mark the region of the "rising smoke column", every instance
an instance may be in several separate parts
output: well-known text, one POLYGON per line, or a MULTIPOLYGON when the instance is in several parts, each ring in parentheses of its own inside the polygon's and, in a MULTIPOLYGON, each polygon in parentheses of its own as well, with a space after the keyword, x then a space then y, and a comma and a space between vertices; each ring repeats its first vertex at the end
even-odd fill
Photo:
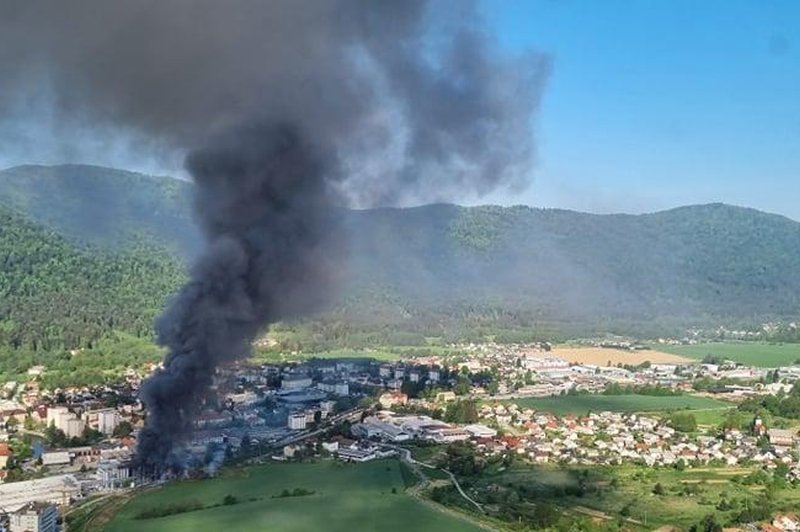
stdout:
POLYGON ((271 322, 316 310, 329 289, 336 238, 333 207, 344 205, 368 206, 465 199, 503 187, 525 185, 535 155, 531 123, 549 67, 545 58, 530 52, 511 57, 498 48, 471 2, 456 0, 449 2, 357 0, 284 1, 212 0, 71 1, 9 0, 0 4, 0 134, 8 136, 20 114, 46 113, 84 135, 87 125, 133 138, 143 150, 186 154, 186 168, 196 183, 196 215, 208 246, 191 270, 190 282, 176 295, 156 325, 157 340, 169 350, 164 367, 146 382, 141 395, 149 416, 140 438, 139 455, 144 464, 157 470, 166 467, 220 364, 246 356, 253 337, 271 322), (43 95, 48 107, 39 108, 32 94, 43 95))
POLYGON ((141 396, 148 413, 147 424, 139 437, 139 459, 148 470, 160 470, 166 462, 179 469, 181 462, 169 456, 178 439, 188 431, 195 409, 210 386, 215 369, 221 364, 246 356, 257 333, 264 325, 314 310, 324 297, 333 266, 332 259, 337 255, 333 193, 324 178, 324 160, 294 127, 285 123, 264 123, 230 131, 207 146, 190 153, 186 164, 197 186, 196 209, 208 245, 192 269, 189 283, 180 291, 157 322, 157 338, 169 351, 163 367, 144 383, 141 396))

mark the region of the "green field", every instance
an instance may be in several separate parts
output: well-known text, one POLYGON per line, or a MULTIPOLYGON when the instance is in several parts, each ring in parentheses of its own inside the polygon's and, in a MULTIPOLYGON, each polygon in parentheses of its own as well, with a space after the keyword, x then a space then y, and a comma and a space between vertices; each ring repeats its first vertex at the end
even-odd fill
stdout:
POLYGON ((692 345, 671 346, 653 345, 653 349, 701 360, 708 355, 719 357, 752 366, 765 367, 775 367, 792 365, 800 359, 800 344, 774 344, 755 342, 731 342, 729 343, 707 343, 692 345))
MULTIPOLYGON (((660 526, 671 525, 685 529, 701 520, 705 515, 714 514, 721 523, 729 525, 739 511, 749 506, 763 503, 762 497, 768 495, 771 511, 785 511, 800 508, 800 490, 786 486, 767 489, 763 485, 735 482, 760 468, 719 468, 707 467, 680 471, 670 468, 653 468, 627 465, 610 468, 601 466, 584 468, 561 467, 556 465, 536 466, 516 461, 511 467, 490 467, 473 485, 474 497, 479 501, 513 499, 516 509, 524 509, 527 504, 547 503, 555 505, 569 515, 580 517, 591 515, 594 519, 613 523, 625 518, 627 529, 654 530, 660 526), (657 483, 661 485, 663 494, 657 495, 652 492, 657 483), (729 503, 728 509, 720 510, 717 506, 722 500, 729 503)), ((446 503, 460 506, 464 503, 453 493, 446 503)))
POLYGON ((219 477, 211 480, 177 482, 140 494, 122 508, 106 530, 116 532, 225 530, 230 531, 303 531, 318 530, 350 532, 356 530, 383 531, 479 531, 476 525, 426 504, 405 493, 399 461, 391 460, 354 465, 329 462, 306 464, 272 464, 224 471, 219 477), (193 502, 207 508, 158 518, 136 519, 141 512, 193 502), (285 490, 298 489, 313 491, 312 495, 289 497, 275 497, 285 490), (221 505, 226 495, 233 495, 240 502, 230 505, 221 505))
POLYGON ((511 401, 524 408, 530 408, 537 411, 544 411, 559 415, 573 414, 580 415, 585 414, 590 411, 594 412, 607 411, 630 412, 648 412, 683 409, 699 410, 722 409, 729 409, 732 404, 716 400, 688 395, 674 396, 622 395, 605 395, 591 394, 587 395, 561 396, 541 398, 528 398, 516 399, 511 401))
POLYGON ((399 360, 402 358, 400 354, 385 350, 371 349, 363 349, 359 350, 349 349, 339 349, 335 350, 294 354, 290 353, 279 353, 268 351, 256 351, 251 357, 251 361, 255 363, 280 363, 293 362, 315 358, 321 359, 364 360, 372 359, 381 362, 390 362, 399 360))

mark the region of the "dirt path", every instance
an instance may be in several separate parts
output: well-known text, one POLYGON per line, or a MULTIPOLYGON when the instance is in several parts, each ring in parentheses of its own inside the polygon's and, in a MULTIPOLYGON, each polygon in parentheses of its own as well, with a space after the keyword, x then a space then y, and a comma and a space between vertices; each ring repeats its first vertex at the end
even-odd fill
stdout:
POLYGON ((421 492, 424 486, 421 484, 410 488, 406 492, 412 497, 421 503, 436 511, 440 512, 469 523, 484 530, 495 532, 499 530, 480 520, 468 514, 440 504, 426 497, 421 492))
POLYGON ((417 461, 411 455, 410 451, 402 447, 390 446, 386 446, 397 450, 401 459, 421 481, 421 482, 407 489, 405 492, 423 504, 437 511, 470 523, 484 530, 494 531, 499 530, 492 527, 486 523, 468 514, 440 504, 424 496, 421 492, 427 488, 436 485, 440 485, 453 483, 464 498, 473 504, 483 513, 483 508, 476 502, 467 496, 463 491, 453 475, 449 472, 432 465, 417 461), (447 473, 451 477, 451 481, 441 480, 431 481, 427 474, 424 473, 423 468, 432 469, 438 469, 447 473))
MULTIPOLYGON (((613 517, 601 511, 595 510, 582 506, 574 506, 567 509, 584 515, 586 515, 597 519, 601 519, 606 521, 614 519, 613 517)), ((625 518, 624 520, 629 523, 639 525, 643 525, 644 523, 638 520, 631 518, 625 518)))
POLYGON ((118 493, 106 495, 75 508, 73 511, 87 511, 88 506, 88 517, 82 526, 68 529, 68 532, 94 532, 103 530, 109 524, 116 514, 133 496, 135 492, 131 491, 120 494, 118 493))

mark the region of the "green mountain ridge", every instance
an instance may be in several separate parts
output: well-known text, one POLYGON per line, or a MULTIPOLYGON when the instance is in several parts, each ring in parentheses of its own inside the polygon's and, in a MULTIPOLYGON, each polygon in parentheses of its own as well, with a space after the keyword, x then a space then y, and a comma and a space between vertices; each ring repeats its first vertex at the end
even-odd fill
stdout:
POLYGON ((93 248, 79 248, 56 233, 27 220, 18 213, 0 205, 0 348, 0 374, 16 374, 35 364, 56 362, 52 355, 68 360, 70 351, 93 348, 102 339, 119 330, 149 340, 154 319, 162 309, 167 296, 177 290, 184 280, 182 264, 162 248, 140 245, 115 253, 93 248))
MULTIPOLYGON (((781 216, 720 204, 692 206, 639 215, 598 215, 555 209, 437 204, 410 208, 387 208, 341 212, 349 258, 341 267, 344 275, 332 308, 319 319, 319 330, 326 331, 391 329, 434 336, 446 329, 477 332, 487 327, 569 330, 587 325, 593 330, 611 330, 623 323, 628 330, 652 330, 731 321, 753 324, 761 320, 793 318, 800 314, 800 223, 781 216)), ((26 166, 0 171, 0 206, 5 206, 2 258, 25 257, 23 270, 6 271, 5 292, 13 291, 18 303, 43 296, 36 290, 24 293, 18 288, 32 276, 47 295, 54 285, 66 289, 79 285, 80 270, 93 279, 104 299, 104 311, 114 316, 127 300, 114 298, 121 285, 127 290, 139 284, 148 292, 145 316, 150 319, 182 279, 182 268, 201 247, 200 235, 191 220, 191 183, 98 167, 67 165, 50 167, 26 166), (74 258, 63 275, 39 266, 49 259, 31 251, 39 240, 74 258), (89 271, 116 260, 130 267, 132 257, 145 263, 136 263, 136 278, 102 277, 89 271), (8 227, 18 227, 16 235, 9 239, 8 227), (153 265, 146 262, 148 256, 161 257, 153 265)), ((81 314, 74 307, 61 307, 67 317, 81 314)), ((6 306, 0 319, 8 321, 6 306)), ((132 332, 141 334, 139 321, 132 332)))
POLYGON ((157 243, 164 246, 174 246, 176 251, 184 255, 190 254, 200 246, 200 236, 191 222, 191 183, 173 178, 153 176, 109 168, 84 165, 60 165, 56 166, 24 165, 0 171, 0 204, 24 214, 36 222, 55 231, 75 243, 89 244, 108 249, 122 249, 141 240, 157 243))

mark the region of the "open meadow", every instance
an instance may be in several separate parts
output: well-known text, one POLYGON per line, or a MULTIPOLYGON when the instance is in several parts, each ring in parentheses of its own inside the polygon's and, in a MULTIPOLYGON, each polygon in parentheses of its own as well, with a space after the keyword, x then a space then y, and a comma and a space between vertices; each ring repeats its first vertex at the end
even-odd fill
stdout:
POLYGON ((374 360, 380 362, 392 362, 400 359, 402 355, 385 350, 373 349, 337 349, 337 350, 313 352, 311 353, 287 353, 271 351, 262 351, 256 350, 249 360, 254 363, 280 364, 285 363, 303 361, 311 359, 326 359, 363 361, 374 360))
POLYGON ((386 531, 474 531, 480 529, 468 521, 424 503, 406 493, 399 461, 385 460, 356 465, 328 462, 305 464, 272 464, 223 470, 219 477, 210 480, 174 482, 159 488, 142 492, 122 507, 105 530, 114 532, 183 531, 212 530, 284 532, 318 530, 349 532, 355 530, 386 531), (156 516, 177 508, 187 508, 191 510, 160 517, 156 516))
POLYGON ((712 399, 688 395, 672 396, 654 396, 634 394, 615 395, 587 394, 585 395, 569 395, 539 398, 523 398, 510 400, 521 407, 530 408, 536 411, 550 412, 557 415, 565 415, 569 414, 582 415, 588 412, 612 411, 621 412, 651 412, 686 409, 691 410, 728 410, 732 404, 712 399))
MULTIPOLYGON (((800 507, 800 490, 786 485, 765 487, 764 483, 749 480, 759 468, 705 468, 678 470, 671 468, 653 468, 630 465, 611 468, 598 466, 586 468, 552 465, 540 466, 517 462, 508 467, 491 467, 473 484, 477 500, 507 500, 516 502, 504 508, 505 512, 525 512, 528 504, 548 503, 574 516, 589 516, 595 519, 616 522, 623 520, 632 529, 650 530, 668 525, 686 528, 697 523, 706 515, 714 513, 722 524, 733 524, 746 509, 768 505, 770 510, 791 510, 800 507)), ((460 501, 454 497, 449 502, 461 505, 460 501)))
POLYGON ((654 350, 666 353, 690 358, 696 360, 701 360, 710 355, 718 358, 727 359, 747 365, 761 367, 776 367, 792 365, 800 360, 800 344, 774 344, 759 342, 730 342, 728 343, 706 343, 691 345, 681 345, 673 346, 663 345, 653 346, 654 350))

